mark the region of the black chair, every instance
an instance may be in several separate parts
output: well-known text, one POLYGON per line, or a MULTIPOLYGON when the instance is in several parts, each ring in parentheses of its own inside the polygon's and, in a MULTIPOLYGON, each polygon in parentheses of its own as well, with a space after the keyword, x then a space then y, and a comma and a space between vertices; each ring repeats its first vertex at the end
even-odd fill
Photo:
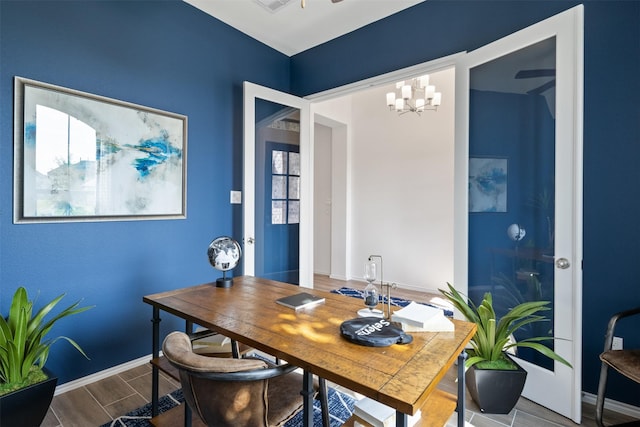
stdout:
MULTIPOLYGON (((303 401, 301 393, 303 376, 293 371, 298 368, 289 364, 276 365, 260 359, 250 357, 228 359, 203 356, 193 352, 191 339, 186 333, 174 332, 167 336, 163 344, 163 352, 168 361, 178 369, 184 396, 189 408, 200 417, 206 425, 219 427, 280 426, 302 409, 303 401)), ((324 379, 315 385, 320 391, 321 403, 323 407, 323 423, 328 426, 328 412, 324 379)))
MULTIPOLYGON (((596 421, 599 427, 604 427, 603 420, 603 412, 608 373, 609 368, 611 368, 635 382, 640 383, 640 349, 612 350, 613 339, 615 334, 615 328, 619 320, 632 316, 640 314, 640 307, 616 313, 609 321, 605 337, 604 351, 600 355, 600 359, 602 363, 596 403, 596 421)), ((633 422, 617 425, 640 425, 640 422, 633 422)))

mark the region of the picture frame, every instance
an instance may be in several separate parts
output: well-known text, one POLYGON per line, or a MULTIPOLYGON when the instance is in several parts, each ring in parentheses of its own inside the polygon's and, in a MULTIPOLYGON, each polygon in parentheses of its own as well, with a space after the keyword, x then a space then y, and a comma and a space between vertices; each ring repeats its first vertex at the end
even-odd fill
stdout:
POLYGON ((469 157, 469 212, 473 213, 482 212, 486 213, 491 212, 507 212, 507 193, 508 171, 508 163, 507 158, 483 157, 469 157))
POLYGON ((15 76, 14 88, 14 223, 186 219, 187 116, 15 76))

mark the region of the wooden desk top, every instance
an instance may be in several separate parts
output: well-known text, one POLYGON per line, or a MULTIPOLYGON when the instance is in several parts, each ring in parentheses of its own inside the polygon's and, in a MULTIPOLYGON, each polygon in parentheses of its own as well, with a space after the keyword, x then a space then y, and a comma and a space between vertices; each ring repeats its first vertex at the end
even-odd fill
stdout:
POLYGON ((411 416, 422 406, 444 376, 475 332, 476 326, 472 323, 455 320, 455 332, 432 333, 428 332, 412 333, 414 339, 411 344, 386 347, 364 347, 349 342, 340 336, 340 324, 345 320, 357 317, 357 311, 364 307, 360 299, 248 276, 234 277, 234 285, 230 288, 218 288, 211 283, 145 296, 143 301, 169 313, 220 333, 298 366, 328 380, 392 407, 411 416), (275 299, 303 291, 326 297, 325 303, 296 311, 276 303, 275 299))

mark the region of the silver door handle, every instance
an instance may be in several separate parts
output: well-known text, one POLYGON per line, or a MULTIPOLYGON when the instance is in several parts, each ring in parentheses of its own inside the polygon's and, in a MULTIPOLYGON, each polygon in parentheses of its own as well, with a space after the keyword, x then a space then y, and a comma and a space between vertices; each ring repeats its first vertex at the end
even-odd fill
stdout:
POLYGON ((556 267, 562 269, 566 269, 570 267, 570 262, 565 258, 558 258, 560 259, 556 260, 556 267))
POLYGON ((247 239, 246 237, 246 242, 249 244, 253 244, 255 243, 255 239, 252 237, 248 237, 247 239))

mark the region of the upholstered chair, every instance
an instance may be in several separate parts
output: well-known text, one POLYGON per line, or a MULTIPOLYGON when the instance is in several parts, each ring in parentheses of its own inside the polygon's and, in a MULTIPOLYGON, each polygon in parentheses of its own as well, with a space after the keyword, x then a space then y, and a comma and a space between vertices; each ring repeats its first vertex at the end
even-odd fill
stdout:
POLYGON ((604 427, 603 420, 603 412, 605 397, 608 372, 609 368, 613 368, 617 372, 640 384, 640 349, 633 349, 613 350, 612 348, 616 325, 621 319, 640 314, 640 307, 629 310, 620 312, 614 315, 609 321, 605 338, 604 350, 600 355, 600 359, 602 363, 596 403, 596 421, 599 427, 604 427))
POLYGON ((302 375, 292 371, 297 368, 289 364, 273 365, 261 359, 251 358, 222 358, 202 356, 193 352, 191 340, 187 334, 180 332, 172 332, 163 341, 163 352, 168 361, 179 370, 184 397, 192 412, 201 418, 206 425, 219 427, 280 426, 302 409, 302 375))

